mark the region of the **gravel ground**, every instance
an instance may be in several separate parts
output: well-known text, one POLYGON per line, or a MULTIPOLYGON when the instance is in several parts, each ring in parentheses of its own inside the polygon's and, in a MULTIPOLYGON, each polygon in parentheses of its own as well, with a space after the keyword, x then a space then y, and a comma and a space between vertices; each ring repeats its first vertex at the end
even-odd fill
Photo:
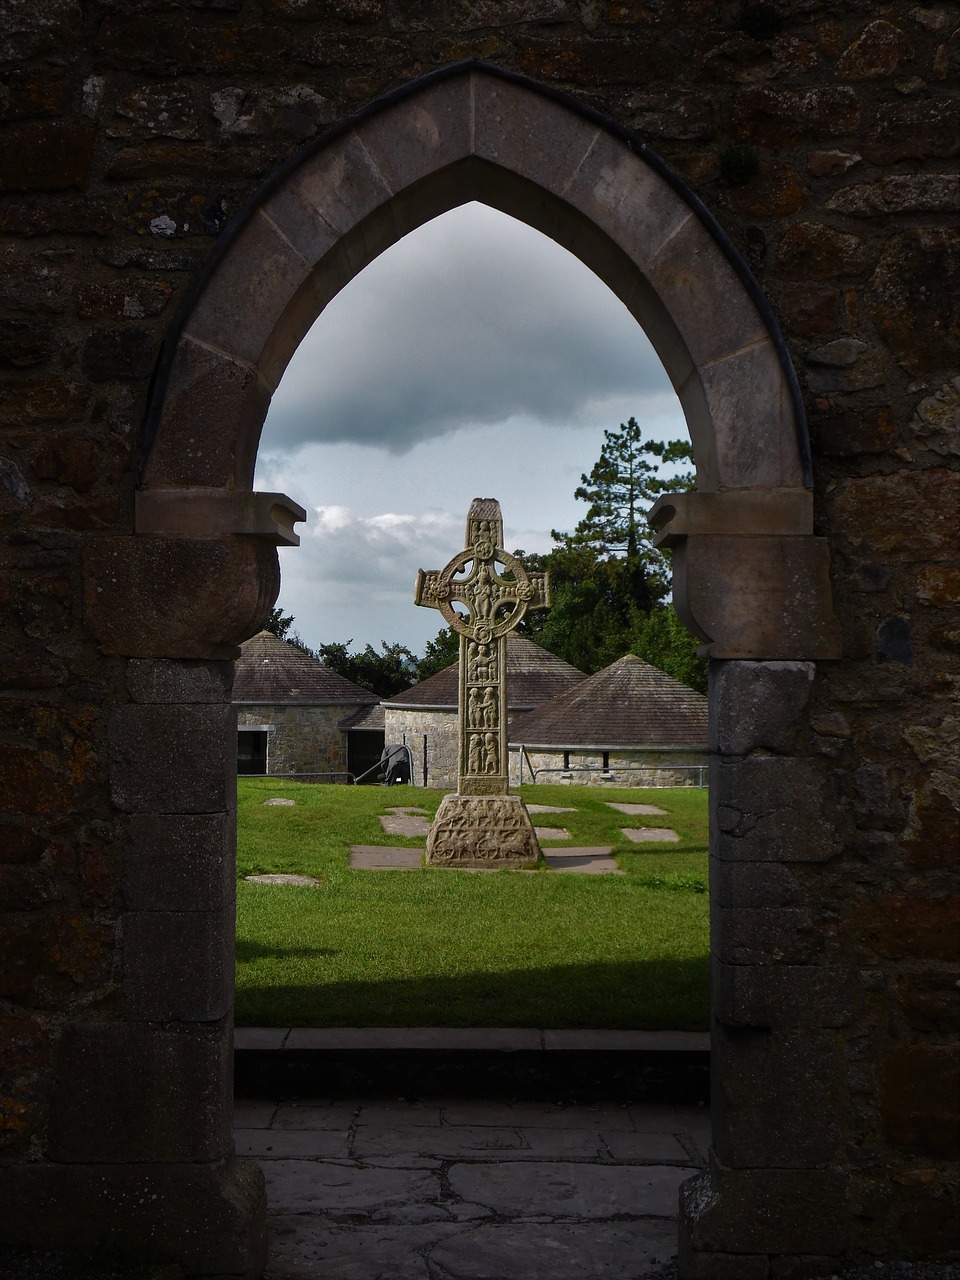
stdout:
MULTIPOLYGON (((16 1249, 0 1246, 0 1280, 183 1280, 183 1271, 177 1266, 161 1266, 136 1269, 132 1271, 105 1270, 69 1263, 58 1253, 16 1249)), ((834 1273, 822 1280, 960 1280, 960 1262, 879 1262, 834 1273)), ((636 1280, 678 1280, 676 1260, 636 1280)), ((262 1280, 289 1280, 268 1271, 262 1280)), ((523 1280, 523 1277, 503 1277, 502 1280, 523 1280)))
MULTIPOLYGON (((893 1262, 878 1262, 836 1272, 822 1280, 960 1280, 960 1262, 893 1262)), ((677 1264, 675 1260, 654 1272, 649 1273, 639 1280, 678 1280, 677 1264)))

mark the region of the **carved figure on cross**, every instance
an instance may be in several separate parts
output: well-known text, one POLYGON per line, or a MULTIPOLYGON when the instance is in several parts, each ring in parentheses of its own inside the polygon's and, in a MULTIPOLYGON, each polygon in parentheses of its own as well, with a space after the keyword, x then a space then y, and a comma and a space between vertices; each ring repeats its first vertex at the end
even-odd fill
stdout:
POLYGON ((506 794, 508 789, 505 636, 517 627, 528 609, 548 608, 551 602, 548 574, 527 571, 520 560, 503 549, 503 525, 499 504, 495 499, 475 498, 468 513, 464 548, 440 571, 418 571, 414 603, 437 609, 460 637, 459 743, 458 794, 506 794))

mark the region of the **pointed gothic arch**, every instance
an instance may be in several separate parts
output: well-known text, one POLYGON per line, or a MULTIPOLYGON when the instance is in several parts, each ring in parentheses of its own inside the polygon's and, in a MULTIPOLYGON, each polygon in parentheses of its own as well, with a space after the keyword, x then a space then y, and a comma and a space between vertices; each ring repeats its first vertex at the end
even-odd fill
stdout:
MULTIPOLYGON (((418 81, 338 127, 275 173, 229 226, 173 326, 156 376, 144 439, 134 536, 104 536, 87 552, 87 618, 103 650, 126 658, 130 704, 114 709, 110 777, 114 806, 130 815, 128 863, 134 877, 124 929, 124 1016, 156 1029, 157 1045, 186 1044, 193 1055, 173 1062, 156 1053, 136 1068, 164 1081, 158 1097, 196 1098, 164 1173, 189 1187, 202 1161, 204 1205, 232 1206, 210 1230, 211 1248, 255 1260, 262 1245, 262 1184, 253 1170, 231 1162, 229 1053, 232 998, 232 906, 227 886, 234 836, 228 663, 239 642, 259 626, 280 587, 275 545, 297 543, 291 526, 306 514, 283 495, 251 493, 257 445, 270 397, 300 340, 328 301, 378 254, 420 224, 459 204, 478 199, 533 226, 578 256, 620 297, 649 334, 679 394, 694 444, 699 490, 662 498, 652 515, 662 543, 673 547, 676 603, 713 658, 750 660, 714 664, 711 689, 715 785, 711 792, 711 826, 718 862, 821 861, 833 846, 817 816, 821 781, 806 761, 754 755, 740 716, 746 690, 759 680, 778 716, 804 704, 815 659, 838 656, 825 542, 813 536, 809 449, 796 380, 774 318, 746 265, 695 196, 638 140, 597 114, 516 76, 473 62, 418 81), (717 822, 719 806, 745 810, 764 787, 775 797, 748 849, 717 822), (189 895, 155 879, 141 891, 159 839, 185 872, 189 895), (800 796, 812 818, 784 833, 784 816, 800 796), (211 1043, 197 1057, 198 1038, 164 1030, 198 1023, 211 1043)), ((721 878, 714 925, 714 1074, 721 1086, 745 1049, 740 1029, 801 1026, 831 974, 745 944, 754 903, 721 878)), ((686 1256, 728 1248, 724 1178, 734 1195, 780 1195, 769 1156, 752 1149, 768 1102, 777 1112, 808 1105, 788 1081, 768 1097, 761 1064, 755 1084, 724 1113, 708 1180, 687 1196, 686 1256), (742 1187, 730 1170, 752 1170, 742 1187)), ((151 1137, 118 1122, 124 1160, 150 1159, 151 1137)), ((802 1172, 821 1187, 819 1147, 787 1171, 788 1192, 802 1172)), ((84 1069, 85 1040, 63 1058, 64 1083, 84 1069)), ((180 1240, 182 1225, 172 1212, 157 1229, 164 1239, 180 1240)), ((136 1052, 117 1036, 118 1072, 136 1052)))
POLYGON ((165 343, 146 424, 136 531, 146 535, 244 535, 259 542, 260 587, 195 653, 225 657, 277 580, 264 541, 289 541, 297 511, 278 495, 250 495, 260 433, 272 393, 305 333, 333 296, 376 256, 423 222, 474 199, 530 224, 577 256, 609 286, 647 331, 677 392, 694 445, 698 493, 662 501, 655 516, 661 542, 675 549, 677 608, 715 657, 817 658, 835 653, 837 639, 830 606, 826 547, 813 537, 809 441, 794 371, 771 309, 741 256, 690 189, 637 138, 571 100, 483 64, 469 63, 426 77, 352 118, 273 174, 226 230, 165 343))

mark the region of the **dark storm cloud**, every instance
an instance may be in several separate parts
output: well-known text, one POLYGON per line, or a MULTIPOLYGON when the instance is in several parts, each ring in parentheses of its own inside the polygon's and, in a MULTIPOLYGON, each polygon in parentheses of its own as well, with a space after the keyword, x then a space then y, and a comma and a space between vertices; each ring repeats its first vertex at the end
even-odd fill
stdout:
POLYGON ((664 387, 664 373, 637 325, 626 323, 623 305, 581 264, 544 237, 483 206, 471 205, 404 239, 366 269, 330 304, 291 362, 272 405, 267 450, 291 450, 310 441, 363 443, 402 453, 418 443, 472 424, 500 422, 517 415, 558 424, 579 425, 599 399, 656 392, 664 387))

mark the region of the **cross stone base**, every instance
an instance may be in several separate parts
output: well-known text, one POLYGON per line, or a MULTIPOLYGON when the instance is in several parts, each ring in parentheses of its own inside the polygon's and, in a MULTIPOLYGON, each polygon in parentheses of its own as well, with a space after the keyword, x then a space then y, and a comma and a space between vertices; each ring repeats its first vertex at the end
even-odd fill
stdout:
POLYGON ((540 860, 541 852, 538 840, 523 800, 517 795, 488 795, 478 796, 449 794, 442 801, 427 839, 426 860, 428 864, 467 868, 512 869, 530 867, 540 860))

